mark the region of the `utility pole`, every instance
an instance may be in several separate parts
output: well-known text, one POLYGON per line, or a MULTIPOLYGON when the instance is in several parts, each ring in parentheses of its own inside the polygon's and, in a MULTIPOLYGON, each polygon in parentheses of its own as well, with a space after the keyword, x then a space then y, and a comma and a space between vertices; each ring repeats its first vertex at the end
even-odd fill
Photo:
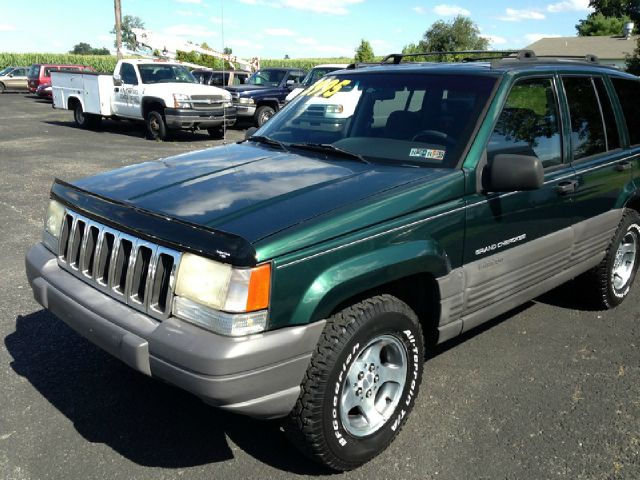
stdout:
POLYGON ((122 41, 121 18, 121 0, 114 0, 115 20, 116 45, 116 47, 118 60, 121 60, 123 58, 122 51, 122 41))

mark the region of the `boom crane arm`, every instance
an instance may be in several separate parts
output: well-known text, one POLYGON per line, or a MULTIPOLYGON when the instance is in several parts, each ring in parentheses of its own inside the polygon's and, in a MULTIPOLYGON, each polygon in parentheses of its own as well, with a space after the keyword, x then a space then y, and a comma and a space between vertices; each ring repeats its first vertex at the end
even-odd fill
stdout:
POLYGON ((161 51, 163 56, 175 59, 177 51, 195 52, 207 55, 224 60, 229 64, 232 70, 243 70, 253 72, 259 70, 259 58, 255 57, 250 61, 245 60, 233 55, 220 52, 213 49, 189 42, 179 38, 155 33, 145 29, 134 28, 132 30, 135 36, 137 50, 143 50, 148 49, 152 51, 161 51))

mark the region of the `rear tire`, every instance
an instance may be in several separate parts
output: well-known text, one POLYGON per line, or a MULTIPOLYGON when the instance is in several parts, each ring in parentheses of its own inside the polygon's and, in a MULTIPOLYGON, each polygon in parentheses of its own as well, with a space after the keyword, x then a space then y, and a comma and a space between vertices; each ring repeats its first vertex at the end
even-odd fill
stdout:
POLYGON ((156 110, 152 110, 147 113, 145 120, 147 138, 153 140, 161 141, 167 139, 167 129, 166 124, 163 113, 156 110))
POLYGON ((345 309, 328 319, 302 383, 300 397, 285 423, 285 431, 293 443, 310 458, 333 469, 343 471, 358 467, 384 451, 397 435, 406 421, 417 395, 422 375, 424 348, 422 330, 416 314, 403 302, 390 295, 380 295, 363 301, 345 309))
POLYGON ((585 274, 584 280, 594 293, 593 297, 598 308, 609 309, 616 307, 627 297, 635 278, 640 260, 640 216, 635 210, 626 209, 608 249, 605 257, 600 264, 585 274))
POLYGON ((93 129, 97 128, 101 125, 102 117, 98 115, 86 113, 83 109, 81 104, 77 102, 74 108, 74 120, 77 126, 84 129, 93 129))
POLYGON ((0 94, 1 94, 5 93, 6 87, 1 81, 0 83, 0 94))

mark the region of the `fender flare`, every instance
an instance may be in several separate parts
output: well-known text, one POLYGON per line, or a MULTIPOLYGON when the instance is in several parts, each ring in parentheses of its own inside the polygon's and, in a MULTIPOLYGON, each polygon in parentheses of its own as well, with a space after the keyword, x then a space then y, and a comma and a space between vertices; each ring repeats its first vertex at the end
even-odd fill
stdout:
POLYGON ((79 102, 82 107, 83 111, 85 111, 85 107, 82 98, 79 97, 75 95, 71 95, 67 98, 66 102, 65 109, 70 110, 72 110, 69 105, 71 104, 75 104, 76 101, 79 102))
POLYGON ((331 266, 317 275, 300 300, 293 313, 293 318, 307 318, 310 323, 327 318, 339 305, 361 293, 374 289, 388 283, 416 274, 427 273, 437 278, 446 275, 451 269, 446 253, 432 240, 419 240, 406 243, 391 245, 350 258, 331 266))

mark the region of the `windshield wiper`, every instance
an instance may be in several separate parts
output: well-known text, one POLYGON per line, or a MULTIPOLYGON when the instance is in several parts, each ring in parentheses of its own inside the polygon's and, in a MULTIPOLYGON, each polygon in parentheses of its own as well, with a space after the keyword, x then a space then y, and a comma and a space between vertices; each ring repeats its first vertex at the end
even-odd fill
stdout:
POLYGON ((288 146, 292 147, 310 150, 322 152, 327 152, 345 158, 354 159, 366 164, 370 164, 371 162, 365 159, 362 155, 352 152, 343 149, 332 144, 322 143, 293 143, 288 146))
POLYGON ((247 139, 247 140, 265 144, 277 147, 286 152, 290 152, 287 148, 284 143, 266 136, 258 135, 253 135, 247 139))

